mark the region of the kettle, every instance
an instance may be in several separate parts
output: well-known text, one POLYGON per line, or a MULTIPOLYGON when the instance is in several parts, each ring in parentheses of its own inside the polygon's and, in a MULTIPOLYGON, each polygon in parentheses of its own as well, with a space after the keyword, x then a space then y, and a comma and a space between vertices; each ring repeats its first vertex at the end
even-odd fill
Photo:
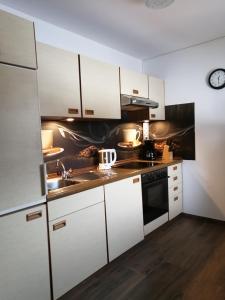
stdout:
POLYGON ((103 149, 98 151, 99 155, 99 169, 102 170, 110 169, 112 165, 116 162, 117 157, 116 150, 114 149, 103 149))

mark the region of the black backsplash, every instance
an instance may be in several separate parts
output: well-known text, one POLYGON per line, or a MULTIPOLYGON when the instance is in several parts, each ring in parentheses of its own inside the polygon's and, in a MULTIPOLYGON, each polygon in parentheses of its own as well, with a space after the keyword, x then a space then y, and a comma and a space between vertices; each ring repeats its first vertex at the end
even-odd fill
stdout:
MULTIPOLYGON (((62 153, 49 157, 44 158, 47 163, 48 168, 48 172, 55 171, 56 159, 62 159, 67 167, 77 168, 94 165, 98 163, 97 156, 97 150, 104 148, 116 148, 118 159, 136 158, 140 155, 141 145, 133 149, 127 149, 121 148, 118 144, 123 141, 122 133, 123 129, 132 128, 141 131, 141 142, 142 140, 142 123, 126 123, 119 121, 103 120, 105 121, 76 121, 72 123, 62 122, 42 121, 42 129, 49 129, 53 130, 53 146, 65 149, 62 153), (89 157, 83 155, 82 151, 92 145, 89 157)), ((158 155, 161 156, 164 143, 170 144, 170 149, 174 152, 174 156, 182 157, 184 159, 195 159, 195 143, 194 110, 194 103, 166 106, 166 121, 158 121, 150 122, 150 138, 155 140, 155 144, 158 150, 158 155)))

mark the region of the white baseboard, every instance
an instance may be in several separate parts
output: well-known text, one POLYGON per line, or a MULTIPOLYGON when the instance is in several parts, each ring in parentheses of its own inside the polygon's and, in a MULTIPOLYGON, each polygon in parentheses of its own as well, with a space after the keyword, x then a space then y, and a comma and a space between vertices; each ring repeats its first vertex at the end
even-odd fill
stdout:
POLYGON ((165 223, 168 222, 168 213, 166 213, 164 214, 158 218, 154 220, 148 224, 144 225, 144 235, 146 235, 153 231, 165 223))

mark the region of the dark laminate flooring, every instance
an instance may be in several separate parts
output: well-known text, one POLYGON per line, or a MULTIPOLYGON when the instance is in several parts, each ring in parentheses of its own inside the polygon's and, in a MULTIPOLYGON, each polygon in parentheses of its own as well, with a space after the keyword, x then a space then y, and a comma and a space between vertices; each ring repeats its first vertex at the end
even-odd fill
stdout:
POLYGON ((181 299, 188 300, 225 300, 225 223, 219 222, 215 222, 205 219, 192 217, 185 215, 181 215, 171 222, 164 225, 160 228, 146 237, 145 240, 118 258, 93 275, 59 299, 62 300, 159 300, 177 300, 181 299))

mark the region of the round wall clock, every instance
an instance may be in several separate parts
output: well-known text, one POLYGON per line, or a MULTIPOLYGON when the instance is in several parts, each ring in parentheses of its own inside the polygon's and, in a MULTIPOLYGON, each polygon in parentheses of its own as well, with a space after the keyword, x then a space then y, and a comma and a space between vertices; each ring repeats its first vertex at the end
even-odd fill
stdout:
POLYGON ((221 89, 225 87, 225 69, 220 68, 213 70, 209 75, 208 80, 209 86, 215 89, 221 89))

